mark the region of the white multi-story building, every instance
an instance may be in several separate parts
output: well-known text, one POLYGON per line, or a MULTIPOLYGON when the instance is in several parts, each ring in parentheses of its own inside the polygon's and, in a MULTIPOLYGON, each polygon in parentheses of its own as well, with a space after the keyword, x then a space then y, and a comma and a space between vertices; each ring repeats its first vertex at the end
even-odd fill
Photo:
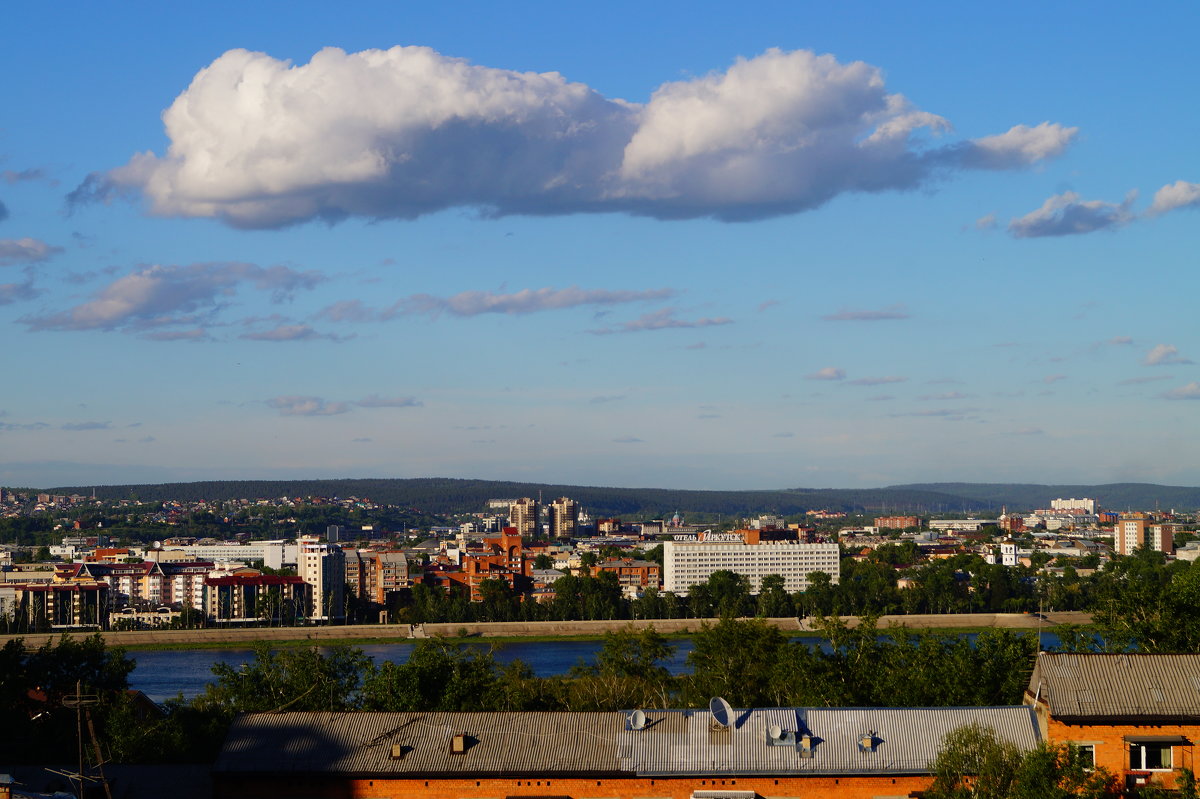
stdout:
POLYGON ((684 595, 691 586, 703 583, 716 571, 727 570, 749 578, 752 593, 759 592, 763 576, 776 575, 784 578, 784 589, 790 593, 806 590, 813 572, 825 572, 836 583, 840 576, 840 550, 836 543, 800 543, 793 541, 770 541, 759 543, 747 543, 740 541, 693 540, 664 542, 664 590, 684 595))
POLYGON ((1051 501, 1051 509, 1055 510, 1072 511, 1081 511, 1088 514, 1095 514, 1096 510, 1096 503, 1094 499, 1084 498, 1079 499, 1073 498, 1066 499, 1058 498, 1051 501))
MULTIPOLYGON (((169 545, 162 548, 162 552, 181 552, 189 560, 219 563, 249 563, 260 561, 266 566, 273 569, 280 569, 286 564, 297 563, 297 546, 279 541, 256 541, 244 544, 231 543, 204 545, 169 545)), ((147 554, 153 558, 153 550, 147 554)))
POLYGON ((344 618, 344 594, 346 573, 344 552, 339 546, 323 542, 319 538, 306 536, 297 539, 297 575, 306 583, 312 586, 312 603, 307 615, 310 619, 326 621, 344 618))

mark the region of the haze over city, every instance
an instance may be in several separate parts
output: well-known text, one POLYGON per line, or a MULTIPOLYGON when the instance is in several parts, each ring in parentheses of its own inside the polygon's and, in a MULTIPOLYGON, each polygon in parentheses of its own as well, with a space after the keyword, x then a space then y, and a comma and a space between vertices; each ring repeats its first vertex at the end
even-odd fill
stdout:
POLYGON ((0 485, 37 486, 213 479, 448 476, 597 485, 711 488, 872 486, 927 481, 1195 484, 1200 382, 1195 255, 1200 205, 1195 4, 1162 5, 1145 14, 1114 4, 757 4, 745 10, 712 3, 543 4, 438 6, 211 3, 188 9, 145 3, 11 7, 0 135, 0 325, 7 351, 0 395, 0 485))

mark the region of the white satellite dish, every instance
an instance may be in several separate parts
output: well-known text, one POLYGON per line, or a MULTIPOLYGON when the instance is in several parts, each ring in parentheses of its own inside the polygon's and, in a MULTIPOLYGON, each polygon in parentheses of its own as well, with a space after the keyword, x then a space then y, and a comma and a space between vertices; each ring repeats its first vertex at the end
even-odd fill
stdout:
POLYGON ((637 709, 632 712, 628 718, 630 729, 635 730, 641 730, 645 728, 647 720, 645 713, 641 709, 637 709))
POLYGON ((732 708, 726 700, 720 697, 715 697, 710 700, 709 707, 713 726, 720 729, 725 729, 731 726, 734 714, 732 708))
POLYGON ((780 725, 776 724, 771 724, 768 729, 768 734, 771 739, 775 740, 782 739, 783 731, 780 725))

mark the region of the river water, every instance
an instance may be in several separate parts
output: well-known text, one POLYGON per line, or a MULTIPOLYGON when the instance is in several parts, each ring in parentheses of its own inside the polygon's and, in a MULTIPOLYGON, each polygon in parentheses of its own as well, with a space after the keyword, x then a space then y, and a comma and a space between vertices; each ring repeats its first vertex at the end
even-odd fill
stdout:
MULTIPOLYGON (((213 678, 211 666, 219 662, 237 667, 254 659, 253 650, 249 648, 170 650, 129 650, 128 654, 137 664, 129 679, 130 687, 143 691, 153 700, 160 702, 180 695, 189 700, 204 692, 205 687, 213 678)), ((491 649, 496 662, 504 665, 519 659, 527 664, 537 676, 544 677, 564 674, 580 663, 593 664, 602 646, 601 640, 585 641, 551 641, 490 643, 485 641, 471 641, 466 645, 486 651, 491 649)), ((388 661, 400 664, 407 660, 414 647, 412 643, 397 643, 358 646, 377 663, 388 661)), ((686 660, 693 647, 691 639, 673 639, 674 655, 664 665, 673 674, 687 673, 688 669, 686 660)), ((802 636, 791 640, 828 650, 830 642, 818 636, 802 636)), ((1058 645, 1058 638, 1051 633, 1042 633, 1042 647, 1048 649, 1058 645)), ((975 634, 968 634, 967 638, 974 642, 975 634)))

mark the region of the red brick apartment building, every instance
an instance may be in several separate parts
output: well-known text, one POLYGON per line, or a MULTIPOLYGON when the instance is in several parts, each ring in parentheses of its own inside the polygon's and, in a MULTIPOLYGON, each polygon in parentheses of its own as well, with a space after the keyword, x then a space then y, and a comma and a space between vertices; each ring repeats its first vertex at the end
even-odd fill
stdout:
POLYGON ((920 526, 920 519, 916 516, 887 516, 875 518, 875 526, 881 529, 906 529, 920 526))
POLYGON ((1182 767, 1197 771, 1196 742, 1200 734, 1200 655, 1080 654, 1039 654, 1024 700, 1036 712, 1042 736, 1052 742, 1071 742, 1089 751, 1095 764, 1111 771, 1130 789, 1148 785, 1172 789, 1182 767))
POLYGON ((616 574, 619 582, 623 589, 640 591, 650 587, 657 589, 662 587, 661 568, 657 562, 637 560, 630 558, 621 558, 603 561, 593 566, 591 572, 592 576, 597 576, 604 572, 612 572, 616 574))
POLYGON ((1040 739, 1031 707, 977 708, 778 708, 735 710, 723 725, 707 710, 646 710, 643 719, 631 712, 429 713, 309 713, 247 714, 234 721, 213 771, 214 799, 271 799, 302 796, 308 799, 536 799, 744 799, 806 797, 841 799, 894 799, 925 789, 933 782, 928 767, 947 732, 970 723, 986 725, 1022 749, 1034 748, 1040 739))

